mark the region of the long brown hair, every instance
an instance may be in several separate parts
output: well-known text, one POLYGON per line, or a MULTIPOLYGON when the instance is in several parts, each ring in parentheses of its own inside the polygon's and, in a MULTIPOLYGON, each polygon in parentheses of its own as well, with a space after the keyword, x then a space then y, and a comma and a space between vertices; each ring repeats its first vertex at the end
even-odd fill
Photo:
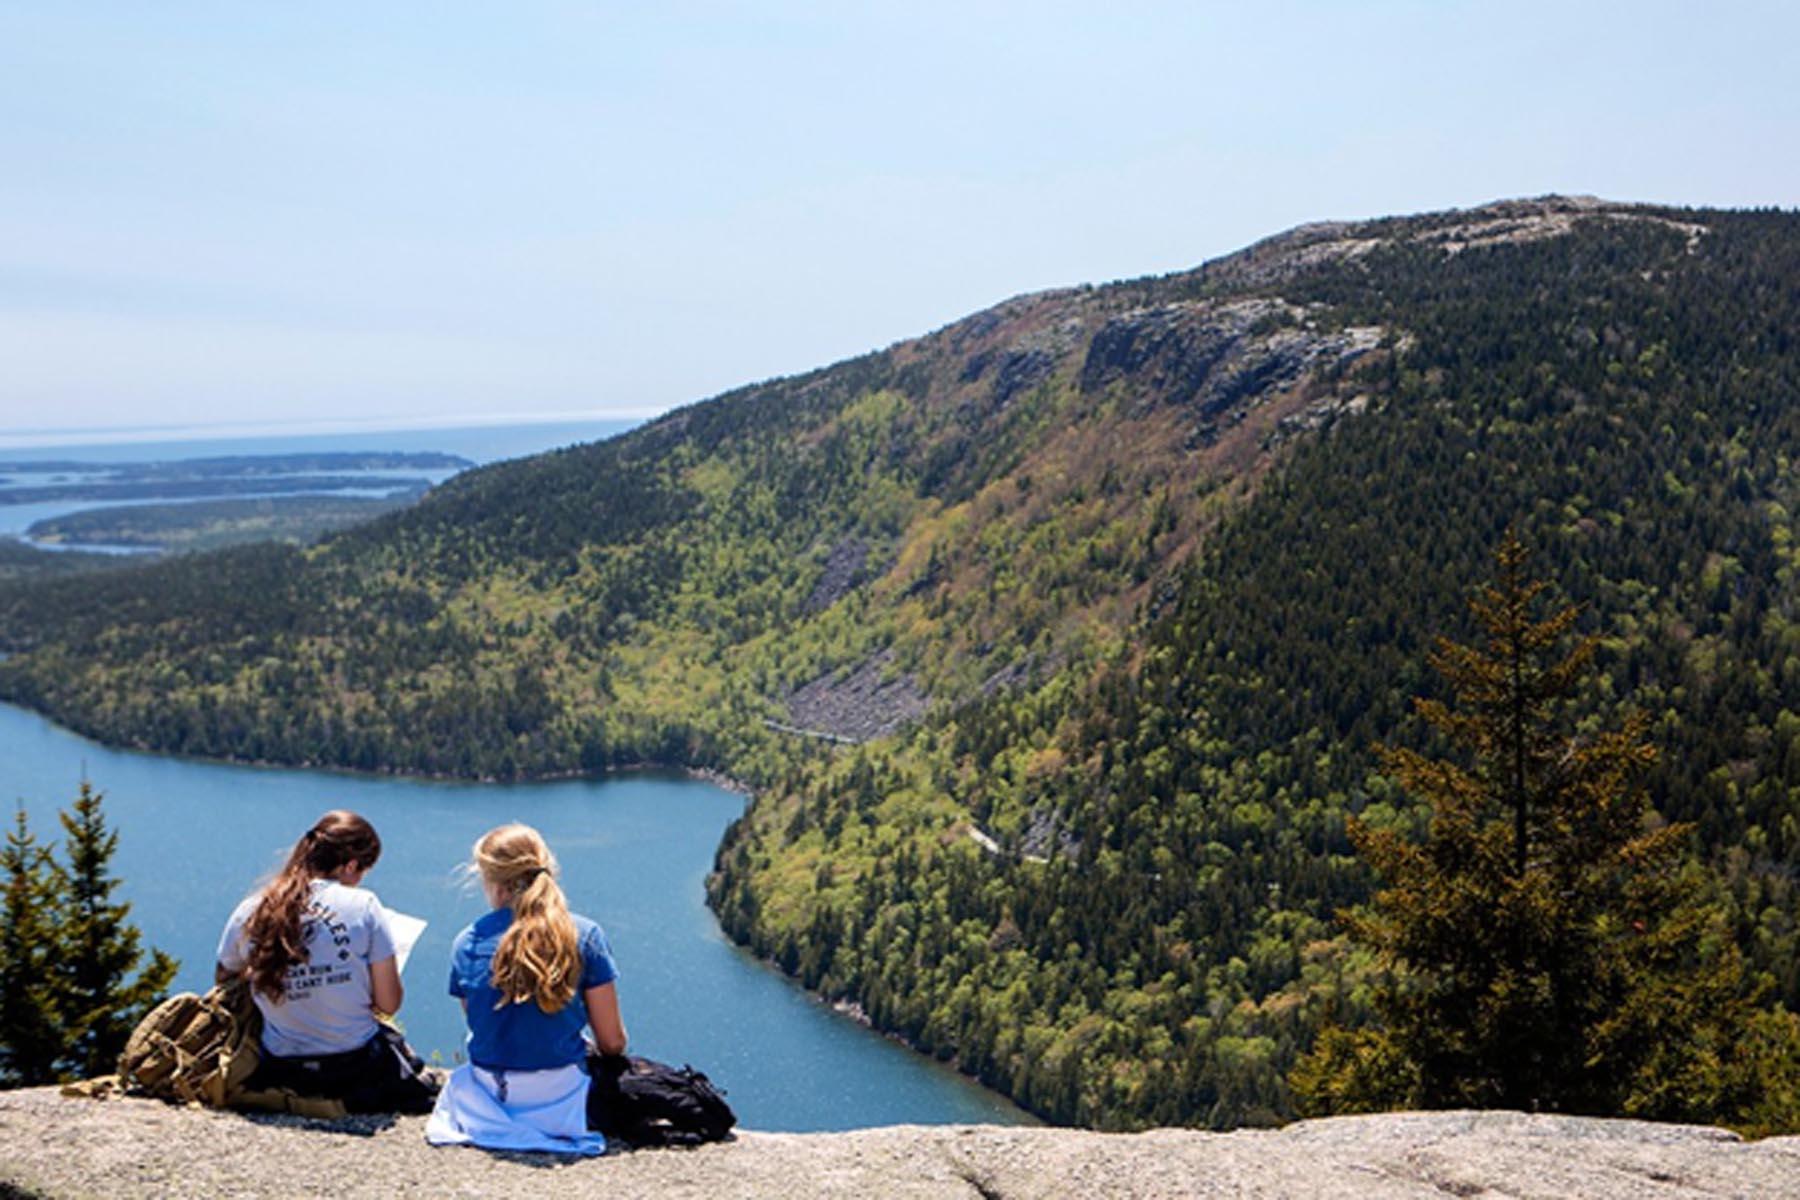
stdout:
POLYGON ((514 824, 493 829, 478 841, 473 850, 474 866, 487 886, 511 905, 513 921, 494 952, 491 968, 492 984, 502 996, 496 1007, 533 1000, 545 1014, 560 1011, 575 997, 581 968, 577 931, 557 879, 558 863, 539 833, 528 825, 514 824))
POLYGON ((332 875, 349 863, 364 871, 373 867, 381 854, 381 842, 373 827, 363 817, 343 809, 325 813, 296 843, 282 869, 263 891, 261 901, 244 928, 249 945, 248 966, 252 987, 274 999, 282 999, 284 979, 289 967, 307 959, 302 920, 309 900, 309 882, 332 875))

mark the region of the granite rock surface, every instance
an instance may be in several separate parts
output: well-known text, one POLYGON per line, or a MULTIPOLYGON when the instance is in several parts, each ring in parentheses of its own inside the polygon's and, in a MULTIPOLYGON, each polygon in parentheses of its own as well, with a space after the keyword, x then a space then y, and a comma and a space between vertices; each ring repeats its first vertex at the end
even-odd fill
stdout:
POLYGON ((428 1147, 421 1118, 354 1118, 333 1122, 206 1111, 135 1099, 96 1101, 64 1098, 52 1088, 0 1093, 0 1197, 320 1197, 463 1196, 494 1200, 548 1196, 634 1198, 960 1197, 970 1200, 1039 1197, 1323 1197, 1442 1200, 1446 1197, 1615 1200, 1739 1197, 1749 1200, 1800 1198, 1800 1137, 1748 1143, 1715 1128, 1499 1112, 1406 1113, 1301 1122, 1282 1129, 1215 1133, 1171 1129, 1126 1135, 1043 1128, 901 1126, 828 1134, 741 1133, 734 1141, 692 1150, 637 1151, 588 1160, 428 1147))

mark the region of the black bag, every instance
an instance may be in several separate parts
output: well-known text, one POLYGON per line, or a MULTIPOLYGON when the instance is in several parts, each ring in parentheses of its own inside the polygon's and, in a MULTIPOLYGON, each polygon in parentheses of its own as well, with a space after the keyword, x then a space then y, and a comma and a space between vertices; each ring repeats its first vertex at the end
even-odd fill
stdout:
POLYGON ((706 1075, 686 1065, 679 1069, 653 1060, 639 1057, 589 1055, 587 1061, 591 1080, 587 1103, 588 1125, 608 1137, 636 1147, 687 1146, 727 1139, 737 1120, 721 1089, 714 1086, 706 1075))

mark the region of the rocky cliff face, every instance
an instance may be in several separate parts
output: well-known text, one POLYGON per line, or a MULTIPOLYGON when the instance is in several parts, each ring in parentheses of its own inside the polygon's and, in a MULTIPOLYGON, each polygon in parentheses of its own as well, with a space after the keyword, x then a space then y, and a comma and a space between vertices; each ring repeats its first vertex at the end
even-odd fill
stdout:
POLYGON ((542 1197, 807 1197, 1341 1197, 1357 1200, 1447 1197, 1612 1198, 1800 1197, 1800 1137, 1746 1144, 1720 1129, 1500 1112, 1401 1114, 1302 1122, 1280 1130, 1213 1134, 1174 1129, 1122 1136, 1043 1128, 897 1127, 812 1135, 746 1132, 734 1142, 690 1151, 647 1151, 567 1163, 550 1156, 430 1148, 422 1141, 423 1118, 361 1118, 322 1122, 177 1108, 147 1100, 68 1100, 48 1088, 0 1094, 0 1196, 45 1198, 171 1196, 386 1198, 407 1193, 497 1199, 542 1197))

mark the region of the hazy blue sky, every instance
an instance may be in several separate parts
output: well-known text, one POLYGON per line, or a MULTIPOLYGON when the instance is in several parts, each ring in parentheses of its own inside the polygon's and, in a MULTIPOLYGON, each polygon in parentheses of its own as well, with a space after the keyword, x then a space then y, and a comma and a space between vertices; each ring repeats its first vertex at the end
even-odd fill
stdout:
POLYGON ((468 415, 642 414, 891 343, 1025 290, 1184 268, 1303 221, 1442 208, 1555 190, 1696 205, 1800 204, 1800 7, 1787 4, 1557 3, 721 3, 121 3, 0 0, 0 431, 316 420, 330 424, 468 415))

